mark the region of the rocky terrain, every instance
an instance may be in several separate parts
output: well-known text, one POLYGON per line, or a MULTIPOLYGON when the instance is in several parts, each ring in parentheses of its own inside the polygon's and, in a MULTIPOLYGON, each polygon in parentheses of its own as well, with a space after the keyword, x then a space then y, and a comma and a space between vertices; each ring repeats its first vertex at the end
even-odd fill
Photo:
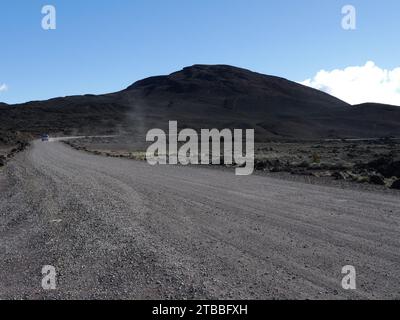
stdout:
POLYGON ((383 140, 373 140, 371 141, 328 141, 309 143, 274 143, 266 144, 257 148, 255 166, 257 170, 273 172, 287 172, 291 174, 318 177, 329 177, 336 180, 341 180, 350 181, 358 183, 368 183, 376 185, 388 187, 394 189, 399 189, 400 175, 400 141, 394 140, 390 142, 383 140))
POLYGON ((32 136, 27 134, 22 134, 19 132, 0 132, 0 168, 4 166, 8 160, 15 156, 15 154, 24 150, 29 144, 29 142, 32 138, 32 136))

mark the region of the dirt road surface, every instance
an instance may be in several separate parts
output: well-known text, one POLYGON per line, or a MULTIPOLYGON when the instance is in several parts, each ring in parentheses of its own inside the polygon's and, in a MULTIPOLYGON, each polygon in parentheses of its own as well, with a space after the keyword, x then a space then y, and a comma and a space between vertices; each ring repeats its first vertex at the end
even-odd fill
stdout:
POLYGON ((34 142, 32 146, 9 163, 3 173, 0 196, 0 299, 207 299, 333 299, 352 298, 357 299, 400 298, 400 197, 389 194, 355 191, 257 176, 240 177, 229 171, 198 167, 166 166, 151 166, 143 162, 97 156, 77 151, 59 142, 34 142), (57 273, 57 290, 43 291, 41 269, 45 265, 55 266, 57 273), (347 291, 342 288, 342 268, 345 264, 356 267, 356 290, 347 291))

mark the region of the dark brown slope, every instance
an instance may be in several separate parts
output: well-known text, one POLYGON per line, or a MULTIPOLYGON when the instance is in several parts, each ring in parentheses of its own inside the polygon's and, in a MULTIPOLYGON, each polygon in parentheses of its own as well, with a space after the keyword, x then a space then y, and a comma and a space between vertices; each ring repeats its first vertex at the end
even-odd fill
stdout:
POLYGON ((39 101, 5 107, 0 107, 0 127, 3 131, 8 130, 26 131, 31 133, 38 134, 45 132, 70 134, 87 133, 112 133, 118 125, 124 122, 129 106, 125 105, 115 97, 86 95, 84 96, 74 96, 61 98, 57 98, 45 101, 39 101))
POLYGON ((141 96, 160 101, 162 97, 169 100, 169 105, 181 102, 187 102, 207 104, 238 112, 253 112, 274 111, 280 107, 290 108, 299 112, 298 108, 303 107, 303 111, 325 110, 331 108, 344 107, 346 103, 320 91, 312 89, 282 78, 260 74, 243 69, 224 65, 195 65, 167 76, 154 77, 138 81, 125 91, 137 93, 141 96))
POLYGON ((351 106, 342 101, 322 92, 282 78, 264 75, 238 68, 224 65, 196 65, 168 75, 148 78, 137 82, 123 91, 107 95, 95 96, 91 95, 60 98, 39 102, 33 102, 16 106, 0 107, 0 120, 1 128, 16 130, 24 130, 37 133, 45 131, 71 133, 102 133, 120 130, 144 133, 149 129, 156 127, 165 128, 169 120, 178 120, 181 127, 205 128, 215 127, 220 128, 255 128, 257 139, 262 140, 277 138, 299 139, 384 137, 389 136, 400 136, 400 107, 369 104, 357 106, 351 106))

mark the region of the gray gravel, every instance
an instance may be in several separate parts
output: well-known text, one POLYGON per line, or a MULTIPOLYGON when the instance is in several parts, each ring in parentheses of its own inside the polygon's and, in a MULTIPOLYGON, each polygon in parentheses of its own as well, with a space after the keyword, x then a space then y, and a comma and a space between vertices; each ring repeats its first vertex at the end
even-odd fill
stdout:
POLYGON ((1 182, 0 203, 0 299, 181 299, 283 299, 400 298, 400 198, 394 195, 321 186, 260 176, 238 177, 229 171, 177 166, 150 166, 145 162, 103 157, 77 151, 58 142, 36 142, 26 151, 19 154, 7 165, 1 182), (44 265, 55 265, 58 274, 56 291, 44 291, 41 286, 41 270, 44 265), (341 288, 341 268, 346 265, 354 265, 357 271, 357 291, 346 291, 341 288))

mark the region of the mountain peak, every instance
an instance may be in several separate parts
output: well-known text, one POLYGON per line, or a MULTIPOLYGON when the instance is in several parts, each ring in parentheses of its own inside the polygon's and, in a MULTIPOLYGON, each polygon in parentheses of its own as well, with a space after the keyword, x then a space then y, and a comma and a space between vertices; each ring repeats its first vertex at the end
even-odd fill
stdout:
POLYGON ((259 105, 264 102, 264 107, 268 107, 268 101, 275 105, 280 102, 287 105, 290 101, 302 102, 306 106, 318 105, 318 108, 323 107, 342 106, 349 105, 344 102, 323 92, 307 87, 295 82, 279 77, 261 74, 245 69, 228 65, 215 65, 195 64, 168 75, 152 77, 141 80, 128 87, 127 91, 139 92, 146 97, 160 97, 167 98, 172 94, 171 99, 175 99, 177 94, 181 96, 185 96, 191 100, 207 99, 214 104, 218 100, 226 100, 234 97, 237 100, 248 101, 250 106, 259 105))

